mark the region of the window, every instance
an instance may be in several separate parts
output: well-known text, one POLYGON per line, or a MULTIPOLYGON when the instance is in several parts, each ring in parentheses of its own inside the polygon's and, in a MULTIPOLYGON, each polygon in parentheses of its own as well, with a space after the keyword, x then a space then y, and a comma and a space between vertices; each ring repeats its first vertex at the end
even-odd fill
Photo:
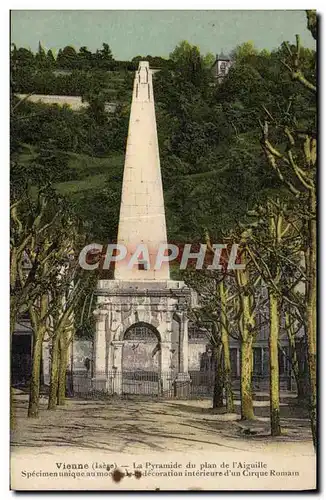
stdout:
POLYGON ((262 348, 262 375, 264 376, 268 376, 269 374, 269 349, 267 348, 262 348))
POLYGON ((264 347, 254 347, 253 350, 253 374, 256 376, 263 377, 268 376, 269 372, 269 353, 268 348, 264 347))
POLYGON ((128 340, 148 342, 158 342, 159 338, 155 328, 148 325, 144 323, 137 323, 129 328, 126 332, 124 336, 124 340, 128 340))
POLYGON ((254 361, 253 362, 253 372, 255 376, 262 376, 263 374, 263 368, 262 364, 263 350, 261 347, 254 347, 253 352, 254 361))
POLYGON ((238 354, 238 348, 230 348, 230 353, 231 369, 232 377, 237 377, 238 375, 238 368, 237 366, 238 362, 237 358, 238 354))
POLYGON ((220 73, 224 75, 226 74, 227 66, 225 62, 222 62, 220 65, 220 73))
POLYGON ((208 343, 211 337, 210 333, 210 329, 209 324, 206 328, 204 327, 200 327, 191 323, 189 323, 188 328, 188 340, 193 343, 208 343))
POLYGON ((138 261, 138 270, 143 271, 148 269, 148 265, 147 261, 143 260, 139 260, 141 261, 138 261))
POLYGON ((283 346, 281 350, 280 348, 278 352, 279 358, 279 371, 280 375, 289 375, 291 371, 290 365, 289 354, 289 347, 287 346, 283 346))
POLYGON ((260 311, 258 314, 257 318, 258 332, 258 339, 261 340, 267 340, 269 336, 269 320, 268 322, 269 315, 267 311, 260 311))

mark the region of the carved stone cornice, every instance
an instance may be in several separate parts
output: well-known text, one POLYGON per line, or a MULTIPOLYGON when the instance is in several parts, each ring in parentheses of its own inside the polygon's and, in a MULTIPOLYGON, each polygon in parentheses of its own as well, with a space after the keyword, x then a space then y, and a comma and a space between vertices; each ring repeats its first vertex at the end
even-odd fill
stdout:
POLYGON ((101 318, 105 319, 109 312, 108 309, 100 308, 98 308, 93 311, 93 316, 94 314, 95 318, 99 320, 101 318))
POLYGON ((186 297, 190 297, 191 293, 190 289, 185 288, 180 290, 176 289, 174 290, 170 289, 152 290, 148 289, 140 290, 130 289, 132 290, 118 290, 120 289, 113 290, 97 289, 94 294, 98 296, 125 297, 169 297, 173 298, 186 297))
POLYGON ((124 343, 124 341, 122 340, 113 340, 112 339, 111 344, 114 348, 118 348, 123 347, 124 343))

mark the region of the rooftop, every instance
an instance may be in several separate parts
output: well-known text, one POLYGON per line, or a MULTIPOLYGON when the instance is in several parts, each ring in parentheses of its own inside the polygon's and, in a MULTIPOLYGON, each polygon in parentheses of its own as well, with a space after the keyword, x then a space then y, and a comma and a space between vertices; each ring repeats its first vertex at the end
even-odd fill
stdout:
POLYGON ((223 50, 220 54, 216 54, 216 60, 220 60, 229 61, 231 60, 231 57, 230 56, 223 53, 223 50))

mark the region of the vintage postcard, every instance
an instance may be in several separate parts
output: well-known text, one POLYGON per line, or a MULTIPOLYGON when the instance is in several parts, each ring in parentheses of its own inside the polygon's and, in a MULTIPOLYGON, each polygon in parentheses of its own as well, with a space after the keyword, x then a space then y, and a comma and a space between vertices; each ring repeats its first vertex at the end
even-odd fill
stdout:
POLYGON ((204 11, 12 10, 11 14, 10 95, 11 145, 10 218, 11 453, 11 490, 253 490, 272 491, 316 490, 317 404, 316 377, 317 211, 317 15, 315 10, 204 11))

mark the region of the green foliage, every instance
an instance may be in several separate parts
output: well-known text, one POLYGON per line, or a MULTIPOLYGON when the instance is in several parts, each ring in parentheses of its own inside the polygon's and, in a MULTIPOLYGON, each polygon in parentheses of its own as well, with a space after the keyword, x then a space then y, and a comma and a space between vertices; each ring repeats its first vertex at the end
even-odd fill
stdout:
POLYGON ((72 69, 76 68, 77 62, 77 53, 75 49, 71 46, 66 46, 61 51, 61 48, 58 52, 57 61, 57 66, 64 69, 72 69))
POLYGON ((251 56, 257 56, 259 52, 257 48, 254 45, 253 41, 247 41, 242 44, 237 46, 231 53, 231 57, 234 61, 239 62, 246 60, 251 56))
MULTIPOLYGON (((137 56, 117 71, 120 63, 115 61, 107 44, 93 54, 84 46, 77 52, 71 47, 65 47, 55 61, 57 72, 61 65, 66 73, 57 73, 55 78, 46 66, 39 70, 33 53, 24 49, 12 48, 12 69, 13 89, 17 90, 17 74, 23 60, 26 64, 27 74, 23 90, 47 93, 81 95, 90 107, 77 113, 69 109, 22 102, 11 124, 13 157, 16 163, 28 163, 47 175, 61 193, 73 198, 78 211, 87 222, 90 233, 103 242, 116 237, 124 152, 127 134, 133 73, 127 71, 137 68, 139 60, 149 60, 151 67, 163 68, 153 76, 162 172, 163 178, 169 238, 173 240, 202 240, 204 230, 208 229, 212 238, 221 238, 240 222, 245 220, 247 211, 280 187, 279 180, 267 166, 260 145, 260 120, 267 109, 274 119, 293 121, 294 116, 298 127, 311 126, 315 115, 313 97, 295 83, 284 69, 283 61, 289 62, 289 53, 284 45, 272 52, 258 50, 248 41, 233 51, 234 64, 222 84, 216 85, 209 69, 213 58, 211 54, 202 55, 197 47, 183 40, 172 52, 169 60, 149 56, 137 56), (105 103, 113 98, 120 102, 114 114, 108 116, 105 110, 105 103)), ((315 55, 313 51, 302 48, 301 57, 306 77, 315 80, 315 55)), ((40 45, 37 58, 44 60, 45 51, 40 45)), ((272 138, 282 140, 276 128, 272 138)))
MULTIPOLYGON (((238 47, 234 52, 234 63, 227 76, 221 84, 215 85, 203 78, 198 86, 191 76, 191 60, 203 60, 198 49, 183 41, 170 56, 179 69, 174 71, 164 70, 155 76, 155 89, 161 158, 167 213, 169 239, 185 241, 190 238, 202 241, 205 227, 213 238, 221 238, 240 223, 245 221, 247 212, 259 202, 263 202, 274 193, 280 194, 281 185, 277 177, 267 165, 260 144, 260 122, 267 109, 275 119, 293 121, 302 126, 315 116, 313 97, 295 83, 284 69, 283 61, 290 57, 284 45, 271 53, 265 50, 260 52, 249 42, 238 47)), ((315 56, 313 51, 302 49, 301 56, 306 77, 314 79, 315 56)))
POLYGON ((174 70, 182 79, 187 81, 197 87, 202 87, 208 82, 209 70, 211 68, 207 68, 207 59, 203 58, 198 47, 184 40, 177 45, 173 52, 170 54, 170 58, 174 65, 174 70))
POLYGON ((311 33, 314 39, 317 40, 318 32, 318 23, 316 10, 306 10, 307 20, 307 27, 311 33))
MULTIPOLYGON (((67 46, 59 50, 56 58, 51 49, 46 52, 40 41, 38 51, 34 53, 26 48, 17 48, 13 43, 11 49, 11 83, 13 92, 22 93, 34 93, 58 95, 83 95, 92 91, 95 84, 101 87, 104 91, 114 80, 114 87, 119 92, 127 90, 124 85, 126 73, 133 72, 137 69, 139 60, 148 60, 152 68, 173 68, 173 61, 155 56, 138 56, 129 61, 123 61, 115 60, 108 44, 103 42, 102 48, 92 52, 85 46, 80 47, 78 53, 73 46, 67 46), (120 85, 116 85, 120 79, 120 85)), ((129 78, 126 85, 129 86, 129 78)))
POLYGON ((215 58, 214 54, 210 53, 208 53, 204 56, 203 57, 203 64, 205 68, 210 69, 213 65, 215 61, 216 58, 215 58))
POLYGON ((166 69, 171 69, 174 67, 173 63, 170 59, 166 59, 161 57, 148 55, 146 56, 142 56, 138 55, 132 59, 132 62, 135 67, 135 69, 138 67, 139 61, 148 61, 151 68, 155 68, 155 69, 159 68, 166 69))

